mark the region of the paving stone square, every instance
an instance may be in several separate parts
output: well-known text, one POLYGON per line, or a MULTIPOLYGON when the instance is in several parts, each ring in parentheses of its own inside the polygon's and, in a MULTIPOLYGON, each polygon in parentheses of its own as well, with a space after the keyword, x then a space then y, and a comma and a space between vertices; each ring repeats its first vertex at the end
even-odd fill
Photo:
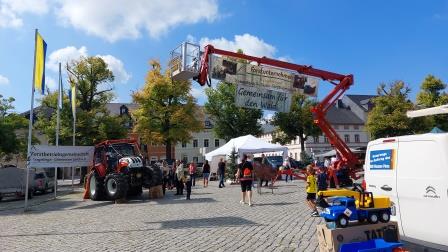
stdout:
POLYGON ((163 199, 149 200, 146 190, 141 198, 133 198, 123 205, 107 201, 82 200, 81 190, 70 194, 66 193, 54 200, 47 199, 42 202, 36 200, 29 202, 33 205, 27 213, 22 212, 23 201, 0 203, 0 251, 317 251, 316 225, 322 222, 321 218, 311 217, 305 202, 304 182, 295 180, 291 183, 277 182, 273 195, 269 189, 263 188, 262 194, 258 195, 254 187, 254 200, 255 204, 251 207, 239 204, 240 196, 240 185, 228 185, 221 190, 213 180, 206 189, 199 182, 193 187, 192 198, 189 202, 183 197, 174 195, 175 191, 168 191, 163 199))

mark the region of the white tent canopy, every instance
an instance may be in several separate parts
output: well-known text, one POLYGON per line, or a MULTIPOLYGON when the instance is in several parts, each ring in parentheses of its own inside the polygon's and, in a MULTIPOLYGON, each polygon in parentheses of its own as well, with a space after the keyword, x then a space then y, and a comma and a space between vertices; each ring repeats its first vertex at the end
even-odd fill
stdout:
POLYGON ((231 140, 221 147, 215 150, 210 152, 205 155, 206 160, 212 161, 213 156, 228 156, 232 151, 234 147, 236 152, 237 151, 239 156, 242 157, 242 154, 247 154, 269 152, 283 152, 283 157, 286 158, 288 153, 288 148, 284 146, 277 144, 273 144, 257 138, 251 135, 243 136, 231 139, 231 140))

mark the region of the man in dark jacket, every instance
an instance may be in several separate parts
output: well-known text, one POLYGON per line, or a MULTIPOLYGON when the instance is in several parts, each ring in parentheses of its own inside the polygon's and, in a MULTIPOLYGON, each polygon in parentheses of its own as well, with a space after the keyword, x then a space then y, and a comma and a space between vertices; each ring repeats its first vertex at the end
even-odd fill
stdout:
POLYGON ((226 164, 223 160, 223 158, 221 158, 219 163, 218 164, 218 174, 220 182, 219 183, 219 188, 225 187, 224 183, 225 173, 226 164))

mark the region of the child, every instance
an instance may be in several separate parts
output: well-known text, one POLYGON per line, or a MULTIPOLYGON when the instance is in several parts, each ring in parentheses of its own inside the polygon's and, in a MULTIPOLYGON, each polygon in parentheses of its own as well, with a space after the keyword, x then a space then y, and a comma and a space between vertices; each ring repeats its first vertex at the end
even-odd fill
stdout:
POLYGON ((307 174, 308 172, 307 181, 306 191, 307 193, 307 198, 306 198, 308 206, 310 207, 312 211, 311 216, 316 217, 320 216, 317 210, 315 202, 317 190, 317 185, 314 168, 310 165, 308 165, 307 168, 307 174))
POLYGON ((184 180, 185 182, 187 195, 186 196, 186 200, 190 200, 191 191, 192 185, 192 177, 189 175, 185 176, 184 175, 184 180))
POLYGON ((319 191, 323 191, 327 190, 328 186, 327 181, 327 172, 325 166, 322 166, 322 164, 319 168, 319 173, 317 177, 318 192, 319 191))

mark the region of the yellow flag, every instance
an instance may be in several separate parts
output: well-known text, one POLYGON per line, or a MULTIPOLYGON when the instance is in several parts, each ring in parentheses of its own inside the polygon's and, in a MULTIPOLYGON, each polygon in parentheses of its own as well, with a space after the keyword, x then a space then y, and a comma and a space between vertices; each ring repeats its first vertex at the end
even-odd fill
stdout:
POLYGON ((75 118, 76 114, 76 84, 72 83, 71 82, 71 86, 69 91, 70 103, 71 101, 72 114, 75 118))
POLYGON ((35 52, 34 74, 34 91, 39 90, 40 90, 42 94, 44 94, 45 88, 45 61, 47 45, 40 34, 36 31, 35 52))

